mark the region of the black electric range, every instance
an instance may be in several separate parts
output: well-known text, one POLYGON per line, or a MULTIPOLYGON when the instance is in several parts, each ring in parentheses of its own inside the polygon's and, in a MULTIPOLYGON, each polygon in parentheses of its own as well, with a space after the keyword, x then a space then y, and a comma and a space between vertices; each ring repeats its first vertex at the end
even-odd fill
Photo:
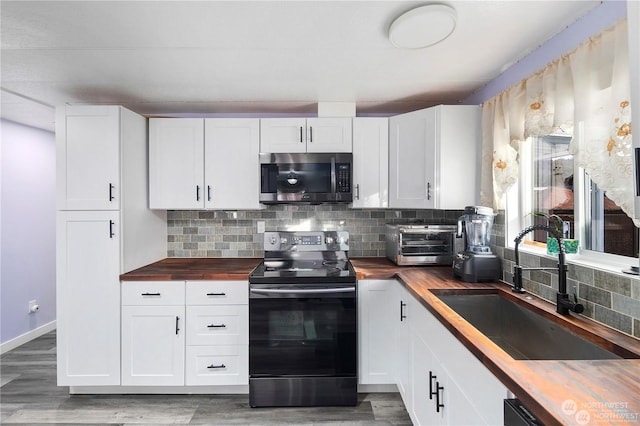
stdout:
POLYGON ((264 235, 265 259, 249 275, 249 396, 251 407, 276 406, 341 406, 357 404, 357 321, 356 273, 348 258, 348 233, 344 231, 268 232, 264 235))

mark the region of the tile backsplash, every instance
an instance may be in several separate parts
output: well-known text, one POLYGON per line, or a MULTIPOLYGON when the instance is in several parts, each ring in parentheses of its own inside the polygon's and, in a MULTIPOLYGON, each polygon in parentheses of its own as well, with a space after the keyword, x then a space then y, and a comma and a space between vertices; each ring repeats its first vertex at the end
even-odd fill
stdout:
MULTIPOLYGON (((584 266, 569 263, 567 277, 567 290, 571 295, 575 291, 581 304, 585 307, 583 315, 630 335, 640 338, 640 279, 619 273, 608 272, 584 266)), ((527 291, 555 304, 558 285, 558 273, 553 270, 523 271, 523 286, 527 291)), ((505 219, 504 212, 500 212, 495 221, 492 238, 495 243, 493 249, 503 260, 503 275, 506 282, 513 283, 512 272, 515 263, 514 249, 505 247, 505 219)), ((520 262, 522 266, 557 268, 557 258, 548 256, 540 256, 528 253, 520 253, 520 262)))
POLYGON ((385 257, 385 224, 412 221, 421 221, 438 224, 454 224, 462 213, 462 210, 434 210, 351 209, 342 204, 302 205, 268 205, 264 210, 248 211, 168 211, 168 257, 263 257, 263 234, 257 233, 258 221, 264 221, 266 231, 299 230, 347 230, 350 234, 350 257, 370 256, 377 257, 385 257))
MULTIPOLYGON (((347 205, 333 204, 317 205, 271 205, 262 210, 250 211, 168 211, 168 257, 263 257, 263 234, 257 233, 258 221, 264 221, 266 231, 287 230, 345 230, 350 232, 350 257, 385 257, 385 224, 412 221, 421 221, 437 224, 454 224, 463 210, 433 210, 350 209, 347 205)), ((577 265, 570 265, 568 275, 568 291, 576 289, 579 300, 585 307, 584 315, 632 336, 640 337, 640 279, 577 265)), ((558 282, 557 273, 553 271, 531 271, 524 273, 524 286, 526 290, 554 303, 558 282)), ((511 273, 514 263, 514 249, 506 247, 504 211, 496 217, 492 236, 493 250, 503 261, 503 274, 505 281, 512 283, 511 273)), ((558 262, 553 258, 523 253, 521 259, 522 266, 555 266, 558 262)))

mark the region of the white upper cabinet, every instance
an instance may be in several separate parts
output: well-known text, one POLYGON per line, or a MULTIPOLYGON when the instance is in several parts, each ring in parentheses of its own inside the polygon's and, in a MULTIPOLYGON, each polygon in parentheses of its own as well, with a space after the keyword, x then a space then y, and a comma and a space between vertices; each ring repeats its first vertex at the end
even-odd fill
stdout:
POLYGON ((274 118, 272 119, 261 119, 260 140, 260 152, 269 153, 325 152, 352 152, 352 118, 274 118))
POLYGON ((389 135, 388 118, 353 118, 353 125, 353 201, 352 208, 388 208, 389 166, 389 135))
POLYGON ((57 174, 59 181, 57 185, 57 201, 59 210, 118 210, 120 206, 120 106, 68 106, 58 109, 56 130, 57 146, 57 174))
POLYGON ((149 120, 150 137, 149 142, 149 165, 150 209, 257 209, 262 208, 258 201, 259 193, 259 119, 203 119, 159 118, 149 120))
POLYGON ((389 118, 390 119, 389 154, 389 208, 416 208, 461 209, 468 205, 476 205, 479 198, 479 159, 481 140, 481 110, 479 106, 471 105, 463 105, 449 106, 442 105, 389 118))
POLYGON ((258 119, 205 119, 205 207, 213 209, 260 209, 265 207, 259 203, 260 182, 259 165, 260 131, 258 119))
POLYGON ((204 119, 197 119, 151 118, 149 122, 149 161, 150 209, 195 209, 204 208, 204 119))

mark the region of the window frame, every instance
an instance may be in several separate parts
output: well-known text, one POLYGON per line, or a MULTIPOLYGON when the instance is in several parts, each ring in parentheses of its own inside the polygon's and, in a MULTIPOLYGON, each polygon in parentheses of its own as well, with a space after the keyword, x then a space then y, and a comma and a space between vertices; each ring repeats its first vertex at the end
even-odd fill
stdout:
MULTIPOLYGON (((590 215, 590 193, 590 182, 583 168, 574 165, 574 237, 581 241, 579 253, 566 256, 567 262, 601 270, 618 273, 640 264, 639 258, 625 256, 585 249, 584 245, 587 235, 587 220, 590 215)), ((518 183, 510 188, 505 195, 505 247, 513 249, 515 246, 515 239, 521 230, 532 224, 531 218, 533 194, 533 138, 531 137, 524 141, 520 141, 518 150, 520 170, 518 183)), ((556 255, 547 255, 545 244, 532 243, 528 235, 519 246, 519 251, 555 260, 556 255)), ((583 126, 580 122, 574 129, 574 137, 581 138, 583 133, 583 126)))

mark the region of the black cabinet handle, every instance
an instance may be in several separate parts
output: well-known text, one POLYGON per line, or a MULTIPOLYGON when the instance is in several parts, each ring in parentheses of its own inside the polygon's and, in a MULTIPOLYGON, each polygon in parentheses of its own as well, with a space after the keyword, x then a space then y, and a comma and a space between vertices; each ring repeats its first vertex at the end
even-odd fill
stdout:
POLYGON ((356 193, 355 197, 358 201, 360 198, 360 185, 358 184, 355 185, 356 193))
POLYGON ((440 410, 444 408, 444 403, 441 402, 441 391, 444 391, 444 387, 439 384, 439 382, 436 382, 436 412, 440 413, 440 410))
POLYGON ((114 226, 115 224, 113 220, 110 220, 109 223, 109 238, 113 239, 115 235, 114 230, 114 226))
POLYGON ((196 201, 200 201, 200 186, 198 185, 196 185, 196 201))
POLYGON ((176 335, 178 335, 179 329, 179 316, 176 316, 176 322, 175 331, 176 335))
POLYGON ((223 293, 208 293, 205 295, 210 296, 226 296, 226 293, 222 292, 223 293))
POLYGON ((427 182, 427 200, 430 200, 431 198, 431 183, 429 182, 427 182))
POLYGON ((310 142, 313 142, 313 134, 312 127, 309 127, 310 138, 309 139, 310 142))
POLYGON ((214 369, 225 368, 227 367, 223 364, 217 365, 213 365, 213 364, 206 367, 209 369, 214 369))
POLYGON ((433 388, 434 380, 438 377, 431 372, 433 371, 429 371, 429 398, 430 400, 434 399, 432 398, 438 393, 434 391, 434 386, 433 388))
POLYGON ((209 185, 207 185, 207 195, 208 201, 211 201, 212 199, 212 195, 211 186, 209 185))
POLYGON ((162 295, 158 292, 156 293, 152 293, 146 292, 141 294, 143 296, 159 296, 162 295))
POLYGON ((226 325, 224 324, 211 324, 206 327, 210 328, 226 328, 226 325))
POLYGON ((303 143, 303 128, 304 127, 300 126, 300 143, 303 143))
POLYGON ((401 322, 405 319, 407 318, 405 314, 404 316, 404 307, 407 305, 402 301, 400 301, 400 320, 401 322))
POLYGON ((109 183, 109 202, 113 201, 114 199, 113 193, 114 185, 111 183, 109 183))

